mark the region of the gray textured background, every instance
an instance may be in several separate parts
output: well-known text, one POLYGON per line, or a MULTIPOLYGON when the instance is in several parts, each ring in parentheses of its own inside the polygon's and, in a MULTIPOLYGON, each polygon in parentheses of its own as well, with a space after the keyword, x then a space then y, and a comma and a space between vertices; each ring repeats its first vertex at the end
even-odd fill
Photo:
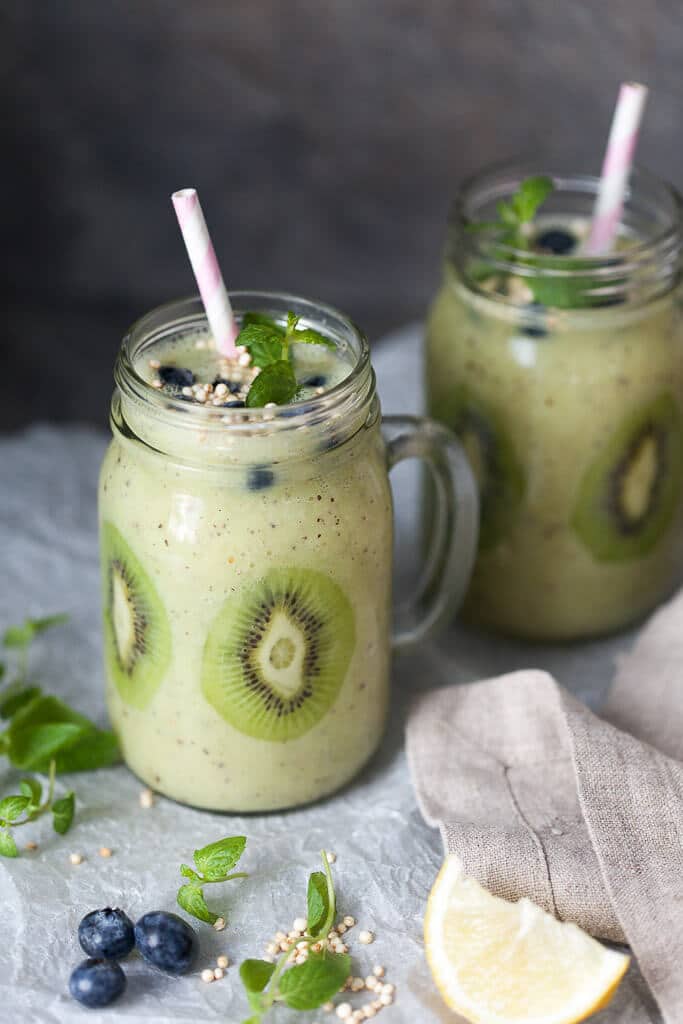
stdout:
POLYGON ((680 184, 683 148, 679 130, 683 31, 680 0, 550 0, 212 0, 0 0, 0 123, 2 127, 2 259, 0 285, 6 386, 0 406, 0 430, 37 418, 84 419, 105 423, 115 345, 129 322, 147 308, 193 289, 168 197, 173 188, 195 184, 199 189, 229 284, 288 288, 338 304, 375 335, 422 312, 436 282, 447 206, 458 180, 484 163, 538 150, 571 166, 597 169, 618 83, 629 76, 644 79, 653 89, 640 150, 646 164, 680 184))

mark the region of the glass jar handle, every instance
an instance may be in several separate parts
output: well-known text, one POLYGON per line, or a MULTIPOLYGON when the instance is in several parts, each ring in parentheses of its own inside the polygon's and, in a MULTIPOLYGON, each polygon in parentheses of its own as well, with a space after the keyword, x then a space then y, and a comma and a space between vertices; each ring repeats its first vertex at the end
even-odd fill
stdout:
POLYGON ((409 603, 397 609, 392 645, 394 650, 408 650, 432 634, 453 616, 462 601, 472 570, 477 548, 479 513, 478 487, 463 448, 453 433, 430 419, 407 416, 385 416, 382 420, 382 430, 387 446, 388 470, 407 458, 419 458, 425 462, 431 473, 434 496, 429 544, 415 594, 409 603))

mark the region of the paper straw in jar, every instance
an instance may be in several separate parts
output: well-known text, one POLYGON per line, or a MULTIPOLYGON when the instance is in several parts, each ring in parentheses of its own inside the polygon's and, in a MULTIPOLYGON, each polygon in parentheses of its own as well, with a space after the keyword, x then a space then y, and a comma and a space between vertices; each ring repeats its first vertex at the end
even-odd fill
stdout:
POLYGON ((211 331, 218 351, 227 356, 236 355, 235 340, 238 332, 231 305, 196 190, 191 187, 173 193, 171 197, 211 331))
POLYGON ((627 81, 621 85, 602 166, 601 178, 589 236, 583 248, 583 254, 590 256, 597 256, 610 252, 621 218, 625 193, 637 143, 640 125, 648 92, 644 85, 627 81))

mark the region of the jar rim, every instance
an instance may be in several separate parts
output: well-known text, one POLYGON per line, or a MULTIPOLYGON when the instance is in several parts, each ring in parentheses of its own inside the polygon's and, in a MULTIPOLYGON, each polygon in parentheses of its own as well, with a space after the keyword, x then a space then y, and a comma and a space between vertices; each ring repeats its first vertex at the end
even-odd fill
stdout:
POLYGON ((641 294, 649 298, 670 288, 679 274, 683 232, 683 199, 674 186, 639 166, 633 168, 626 191, 624 206, 624 219, 640 217, 639 231, 634 230, 630 244, 623 249, 596 256, 573 252, 567 255, 535 252, 496 240, 493 232, 471 230, 477 222, 477 211, 492 207, 497 201, 509 198, 526 176, 544 174, 552 179, 554 186, 549 201, 575 196, 591 205, 599 187, 600 176, 581 172, 567 173, 539 160, 500 163, 480 170, 463 181, 451 206, 447 257, 459 268, 468 257, 482 260, 491 271, 532 279, 542 277, 560 283, 586 284, 586 294, 604 295, 606 301, 623 294, 625 282, 637 277, 641 294), (538 255, 542 255, 542 266, 538 266, 538 255))
POLYGON ((151 386, 137 370, 136 361, 144 348, 179 331, 207 325, 202 299, 197 295, 170 301, 154 308, 136 320, 124 334, 114 368, 115 382, 122 395, 159 418, 194 429, 217 430, 233 433, 264 434, 325 422, 333 412, 337 416, 353 414, 374 395, 375 383, 367 337, 352 320, 333 306, 284 292, 253 290, 236 290, 228 293, 237 319, 246 312, 256 310, 281 316, 291 309, 318 329, 325 325, 333 340, 342 341, 355 357, 348 374, 323 394, 272 408, 227 408, 188 402, 151 386))

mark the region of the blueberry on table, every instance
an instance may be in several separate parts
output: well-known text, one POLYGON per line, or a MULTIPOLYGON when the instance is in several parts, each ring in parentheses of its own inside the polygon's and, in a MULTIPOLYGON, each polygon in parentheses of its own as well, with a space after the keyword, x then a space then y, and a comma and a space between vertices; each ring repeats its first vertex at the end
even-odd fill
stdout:
POLYGON ((124 991, 126 984, 126 976, 118 963, 110 961, 104 961, 90 958, 81 962, 73 971, 69 980, 69 991, 72 997, 88 1008, 97 1008, 107 1006, 119 997, 124 991))
POLYGON ((126 957, 135 946, 134 924, 123 910, 108 908, 93 911, 86 915, 79 924, 78 933, 79 943, 86 954, 93 959, 116 960, 126 957))
POLYGON ((255 466, 250 468, 248 472, 247 483, 248 489, 254 491, 265 489, 273 485, 274 479, 274 474, 271 470, 264 467, 255 466))
POLYGON ((191 386, 194 382, 195 378, 193 373, 188 369, 180 368, 172 366, 161 366, 157 372, 159 377, 164 384, 172 385, 180 388, 191 386))
POLYGON ((557 228, 558 229, 548 229, 536 237, 535 241, 536 247, 540 249, 556 255, 566 255, 572 251, 576 245, 576 239, 572 234, 565 230, 557 228))
POLYGON ((167 973, 175 975, 183 974, 190 969, 197 953, 198 945, 196 934, 184 919, 175 914, 162 911, 154 911, 146 914, 138 920, 135 926, 135 937, 137 948, 144 959, 152 965, 167 973))

